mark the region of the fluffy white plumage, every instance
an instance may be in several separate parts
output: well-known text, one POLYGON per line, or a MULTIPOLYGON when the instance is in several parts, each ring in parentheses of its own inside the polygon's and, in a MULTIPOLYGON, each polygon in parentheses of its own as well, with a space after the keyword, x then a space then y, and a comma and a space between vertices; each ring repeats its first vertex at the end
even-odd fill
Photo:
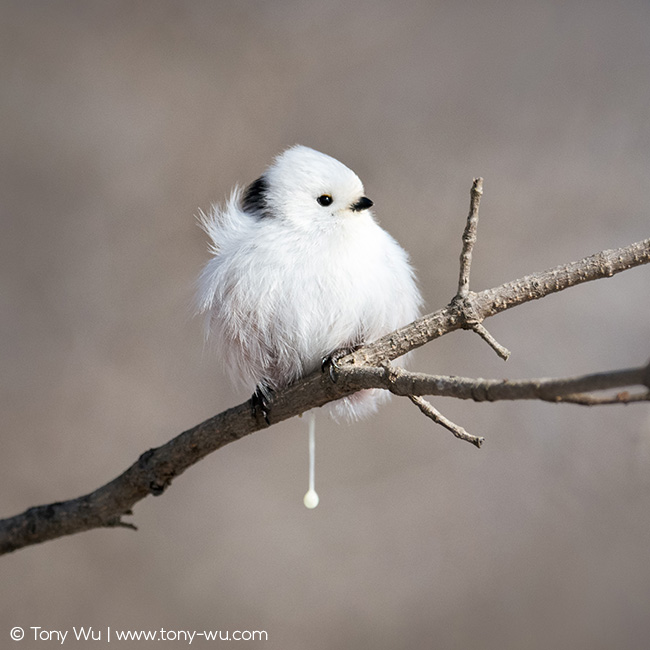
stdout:
MULTIPOLYGON (((263 391, 280 389, 320 366, 322 358, 336 351, 376 339, 417 318, 422 301, 406 253, 393 238, 374 221, 362 183, 355 173, 336 159, 304 146, 295 146, 280 154, 262 176, 246 189, 236 188, 224 208, 214 207, 201 223, 210 238, 212 256, 199 279, 199 311, 206 313, 206 328, 229 374, 240 380, 251 392, 258 386, 263 391)), ((329 405, 332 416, 349 420, 369 415, 388 396, 386 391, 366 390, 329 405)))

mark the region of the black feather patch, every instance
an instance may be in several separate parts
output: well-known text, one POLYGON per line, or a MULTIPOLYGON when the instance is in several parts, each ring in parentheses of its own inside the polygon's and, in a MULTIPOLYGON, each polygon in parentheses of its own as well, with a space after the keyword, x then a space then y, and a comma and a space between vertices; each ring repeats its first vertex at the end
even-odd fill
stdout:
POLYGON ((249 185, 244 192, 242 200, 242 207, 245 212, 262 218, 271 216, 268 208, 267 201, 268 183, 264 177, 262 176, 249 185))

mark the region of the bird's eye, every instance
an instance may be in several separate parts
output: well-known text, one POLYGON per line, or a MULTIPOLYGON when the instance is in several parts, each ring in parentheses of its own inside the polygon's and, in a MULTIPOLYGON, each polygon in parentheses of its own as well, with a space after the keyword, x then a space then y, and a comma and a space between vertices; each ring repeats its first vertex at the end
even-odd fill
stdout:
POLYGON ((322 206, 329 206, 333 201, 333 200, 332 196, 327 194, 323 194, 316 199, 318 203, 322 206))

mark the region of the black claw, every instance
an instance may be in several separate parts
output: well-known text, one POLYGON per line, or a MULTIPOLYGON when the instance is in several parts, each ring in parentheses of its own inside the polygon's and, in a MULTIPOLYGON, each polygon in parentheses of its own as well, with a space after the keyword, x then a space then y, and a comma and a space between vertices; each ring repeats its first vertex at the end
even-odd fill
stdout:
POLYGON ((272 395, 270 390, 263 391, 258 385, 250 400, 251 404, 251 416, 256 420, 259 412, 262 416, 267 424, 267 426, 271 424, 269 417, 272 401, 272 395))
POLYGON ((338 363, 340 359, 356 350, 360 346, 355 346, 353 347, 349 347, 341 348, 326 356, 321 359, 321 371, 324 372, 328 370, 330 379, 333 383, 337 383, 338 379, 338 375, 337 372, 340 367, 338 363))
POLYGON ((321 370, 323 373, 327 370, 329 373, 330 380, 334 383, 338 382, 338 377, 336 373, 338 366, 337 359, 334 358, 335 354, 321 358, 321 370))

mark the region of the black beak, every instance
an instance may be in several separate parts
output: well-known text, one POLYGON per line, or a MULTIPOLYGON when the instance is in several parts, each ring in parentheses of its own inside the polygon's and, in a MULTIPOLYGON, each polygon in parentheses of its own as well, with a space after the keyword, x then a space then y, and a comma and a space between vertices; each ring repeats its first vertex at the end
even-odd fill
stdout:
POLYGON ((373 206, 373 202, 368 198, 366 196, 362 197, 355 203, 350 206, 352 211, 360 211, 365 210, 373 206))

